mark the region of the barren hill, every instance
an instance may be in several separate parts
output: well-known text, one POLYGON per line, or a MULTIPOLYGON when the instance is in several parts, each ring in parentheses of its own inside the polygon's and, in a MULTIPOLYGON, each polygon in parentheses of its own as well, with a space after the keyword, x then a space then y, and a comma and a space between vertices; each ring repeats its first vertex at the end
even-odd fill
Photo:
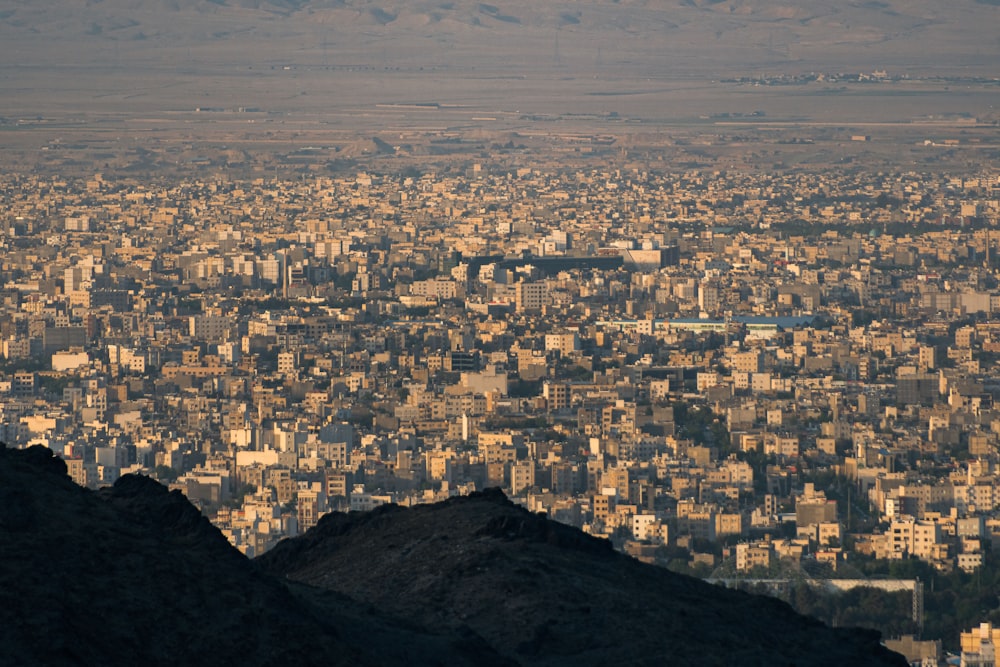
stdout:
POLYGON ((900 664, 900 658, 880 647, 875 632, 831 629, 795 613, 782 602, 719 588, 639 562, 613 551, 608 543, 515 506, 497 489, 469 496, 409 509, 389 506, 364 514, 327 515, 316 528, 298 538, 286 541, 256 560, 270 573, 367 601, 392 613, 435 627, 469 627, 501 653, 518 662, 543 665, 668 664, 900 664))
POLYGON ((47 449, 9 450, 0 445, 0 646, 0 665, 319 665, 492 664, 505 664, 471 633, 443 636, 369 612, 368 607, 337 596, 290 590, 287 585, 262 572, 236 550, 179 492, 172 492, 149 478, 129 475, 97 493, 79 487, 67 476, 65 464, 47 449))
POLYGON ((437 68, 564 69, 577 72, 612 67, 652 74, 659 70, 724 74, 736 70, 783 67, 847 69, 973 67, 989 72, 999 52, 995 29, 1000 20, 1000 6, 988 0, 957 0, 953 2, 885 0, 838 2, 767 0, 593 0, 545 2, 522 0, 488 3, 471 0, 29 0, 15 0, 0 12, 0 34, 4 39, 4 63, 31 64, 170 64, 235 64, 249 60, 264 64, 407 66, 415 64, 437 68))
POLYGON ((67 477, 64 463, 43 447, 0 449, 0 665, 52 664, 115 665, 299 664, 421 665, 790 664, 903 664, 901 657, 879 646, 877 632, 828 628, 774 600, 732 592, 636 562, 611 550, 607 543, 513 506, 499 491, 412 509, 388 507, 366 514, 329 515, 313 530, 251 563, 240 554, 181 496, 142 476, 127 476, 97 493, 78 487, 67 477))
MULTIPOLYGON (((271 145, 272 140, 323 146, 327 129, 365 136, 407 132, 523 131, 555 118, 590 116, 647 124, 693 123, 722 114, 766 111, 767 117, 839 122, 895 122, 921 116, 988 115, 996 107, 996 63, 1000 61, 1000 6, 993 0, 878 0, 842 2, 767 0, 560 0, 556 1, 392 0, 10 0, 0 10, 0 125, 23 121, 9 138, 35 150, 54 138, 99 143, 116 152, 128 140, 146 144, 152 140, 271 145), (817 77, 848 72, 857 78, 876 72, 920 80, 917 84, 871 85, 857 91, 817 77), (814 76, 812 85, 754 87, 733 81, 814 76), (941 77, 962 77, 961 85, 941 77), (261 115, 233 117, 249 110, 261 115)), ((623 127, 600 123, 599 132, 621 133, 623 127)))

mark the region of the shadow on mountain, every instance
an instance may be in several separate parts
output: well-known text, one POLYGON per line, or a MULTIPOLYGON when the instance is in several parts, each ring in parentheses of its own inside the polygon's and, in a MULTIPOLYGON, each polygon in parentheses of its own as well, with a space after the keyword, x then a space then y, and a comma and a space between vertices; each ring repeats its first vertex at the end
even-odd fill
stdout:
POLYGON ((513 505, 497 490, 410 509, 388 506, 369 513, 330 514, 302 537, 285 541, 256 561, 247 560, 181 495, 148 478, 131 474, 97 493, 77 486, 67 477, 65 464, 46 448, 11 449, 0 449, 0 664, 161 665, 498 665, 699 664, 906 664, 879 645, 877 632, 828 628, 796 613, 779 601, 721 589, 638 562, 613 551, 607 543, 513 505))
POLYGON ((640 562, 612 550, 609 543, 527 511, 511 503, 498 489, 407 509, 389 505, 367 513, 330 514, 304 536, 285 541, 255 561, 272 574, 335 591, 426 626, 444 628, 469 628, 504 656, 521 663, 550 665, 661 664, 905 664, 901 657, 881 647, 876 631, 830 629, 817 621, 796 614, 784 602, 723 589, 640 562))

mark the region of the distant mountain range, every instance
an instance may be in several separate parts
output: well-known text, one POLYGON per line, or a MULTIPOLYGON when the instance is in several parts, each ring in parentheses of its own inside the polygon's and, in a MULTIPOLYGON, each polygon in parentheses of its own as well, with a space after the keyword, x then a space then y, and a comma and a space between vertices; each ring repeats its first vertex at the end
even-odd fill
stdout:
POLYGON ((566 0, 558 1, 518 0, 488 3, 465 0, 13 0, 0 9, 0 50, 5 64, 99 63, 129 55, 129 64, 167 58, 171 49, 182 49, 175 58, 191 57, 195 62, 232 63, 253 57, 261 63, 419 65, 430 67, 555 67, 585 69, 622 67, 631 71, 724 72, 779 68, 837 70, 971 68, 994 76, 1000 48, 995 26, 1000 25, 1000 0, 876 0, 845 2, 766 0, 566 0))
POLYGON ((329 514, 314 529, 251 562, 238 553, 184 497, 143 476, 127 476, 97 493, 75 486, 66 474, 65 464, 45 448, 0 451, 0 664, 161 665, 337 665, 493 665, 834 664, 905 665, 903 658, 881 647, 873 631, 829 628, 795 613, 782 602, 718 588, 616 554, 605 542, 516 507, 497 490, 410 509, 388 506, 366 514, 329 514))

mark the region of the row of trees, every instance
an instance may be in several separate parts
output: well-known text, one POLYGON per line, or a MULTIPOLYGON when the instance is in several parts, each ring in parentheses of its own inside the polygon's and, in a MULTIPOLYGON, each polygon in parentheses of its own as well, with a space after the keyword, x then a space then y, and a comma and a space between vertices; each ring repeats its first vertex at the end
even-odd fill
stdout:
POLYGON ((863 627, 878 630, 887 638, 910 634, 926 639, 940 639, 945 650, 958 652, 961 633, 987 621, 1000 627, 1000 567, 990 561, 974 573, 966 573, 959 570, 944 573, 917 559, 892 561, 868 559, 853 559, 852 572, 873 579, 916 579, 923 583, 923 616, 918 620, 913 619, 913 594, 909 591, 890 592, 868 587, 860 587, 844 592, 828 592, 808 582, 808 578, 796 566, 788 565, 780 572, 766 572, 767 578, 788 579, 788 585, 779 587, 748 583, 745 588, 750 592, 775 596, 789 603, 797 612, 811 616, 835 627, 863 627))

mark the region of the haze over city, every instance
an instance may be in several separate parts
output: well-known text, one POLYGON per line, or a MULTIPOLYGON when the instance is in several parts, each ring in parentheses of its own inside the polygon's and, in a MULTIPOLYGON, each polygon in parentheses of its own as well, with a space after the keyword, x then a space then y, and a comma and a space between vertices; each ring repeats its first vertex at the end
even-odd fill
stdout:
POLYGON ((1000 145, 1000 7, 994 1, 785 3, 772 1, 368 2, 357 0, 13 0, 0 10, 0 435, 0 543, 0 625, 11 663, 205 663, 230 655, 241 664, 348 662, 355 664, 942 664, 995 665, 1000 619, 998 440, 1000 145), (195 632, 188 615, 212 619, 195 632))

